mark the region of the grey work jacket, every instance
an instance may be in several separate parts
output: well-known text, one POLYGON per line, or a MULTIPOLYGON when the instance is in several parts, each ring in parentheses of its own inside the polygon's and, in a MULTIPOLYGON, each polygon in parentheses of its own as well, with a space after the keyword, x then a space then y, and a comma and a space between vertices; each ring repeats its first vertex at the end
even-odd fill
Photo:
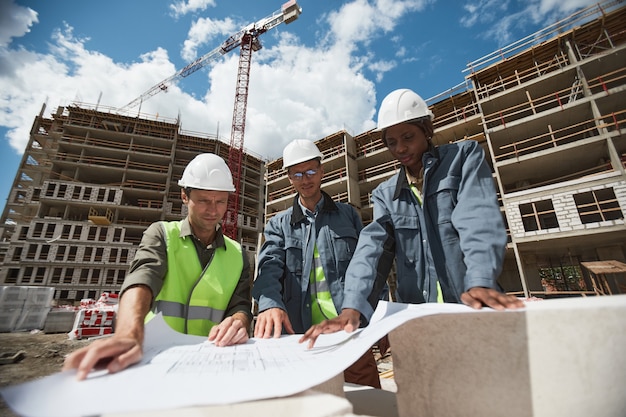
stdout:
POLYGON ((368 321, 373 312, 369 303, 364 301, 374 287, 377 280, 387 276, 395 258, 397 273, 397 301, 407 303, 437 302, 436 282, 440 282, 445 302, 460 302, 461 293, 473 287, 497 288, 496 280, 501 271, 507 238, 502 215, 498 205, 492 174, 484 158, 484 152, 476 141, 466 141, 460 143, 443 145, 432 149, 423 155, 424 177, 423 189, 424 203, 423 208, 411 190, 403 167, 393 177, 382 183, 373 191, 374 221, 363 229, 355 255, 347 272, 343 307, 357 309, 368 321))
MULTIPOLYGON (((264 232, 265 241, 262 246, 258 261, 258 272, 253 288, 253 296, 258 303, 259 312, 276 307, 286 310, 295 333, 304 333, 312 324, 309 282, 312 259, 305 259, 303 252, 307 241, 307 230, 309 221, 298 203, 298 195, 296 195, 292 207, 272 217, 266 225, 264 232)), ((356 246, 362 223, 356 210, 349 205, 333 201, 328 194, 323 193, 324 202, 315 219, 316 243, 329 289, 337 312, 341 311, 345 273, 356 246)), ((312 258, 312 248, 309 254, 312 258)))

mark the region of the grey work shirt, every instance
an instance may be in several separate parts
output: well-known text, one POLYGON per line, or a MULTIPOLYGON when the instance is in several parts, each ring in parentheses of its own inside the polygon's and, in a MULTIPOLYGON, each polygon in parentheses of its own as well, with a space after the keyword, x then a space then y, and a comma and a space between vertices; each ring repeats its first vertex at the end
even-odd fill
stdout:
MULTIPOLYGON (((120 292, 121 296, 125 290, 132 286, 143 285, 150 287, 154 298, 161 290, 167 271, 167 248, 164 228, 160 222, 155 222, 148 227, 144 233, 138 249, 131 263, 128 274, 124 281, 120 292)), ((244 312, 252 321, 251 304, 251 281, 250 266, 246 252, 242 247, 243 267, 237 286, 225 311, 225 317, 231 316, 237 312, 244 312)), ((218 226, 216 236, 213 243, 205 247, 198 238, 194 236, 187 217, 182 221, 180 237, 191 236, 203 269, 209 263, 216 247, 225 247, 224 237, 222 229, 218 226)))

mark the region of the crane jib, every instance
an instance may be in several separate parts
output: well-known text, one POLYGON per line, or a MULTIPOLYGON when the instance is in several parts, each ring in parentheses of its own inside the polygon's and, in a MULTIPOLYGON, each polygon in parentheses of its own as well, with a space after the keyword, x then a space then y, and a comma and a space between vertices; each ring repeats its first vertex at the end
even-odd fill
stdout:
MULTIPOLYGON (((141 95, 121 108, 121 110, 132 108, 151 97, 162 91, 167 91, 170 85, 176 81, 187 76, 208 65, 217 59, 241 45, 241 41, 244 35, 248 34, 256 37, 272 29, 282 23, 289 24, 298 18, 302 11, 295 0, 290 0, 282 5, 281 9, 262 19, 257 22, 247 26, 236 33, 230 36, 218 47, 206 54, 195 60, 171 76, 158 83, 141 95)), ((257 40, 255 50, 260 49, 260 44, 257 40)))

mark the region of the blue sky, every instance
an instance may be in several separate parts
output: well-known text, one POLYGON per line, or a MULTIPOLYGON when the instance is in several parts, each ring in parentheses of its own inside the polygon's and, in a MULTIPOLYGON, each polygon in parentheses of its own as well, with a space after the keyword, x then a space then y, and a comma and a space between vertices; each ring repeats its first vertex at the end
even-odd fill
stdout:
MULTIPOLYGON (((245 137, 245 148, 263 158, 272 159, 280 156, 284 145, 296 137, 317 140, 342 129, 356 135, 374 127, 378 102, 395 88, 411 88, 427 100, 463 82, 467 64, 551 24, 581 8, 596 3, 591 0, 300 0, 301 18, 288 25, 283 24, 259 37, 264 47, 252 56, 245 137)), ((0 0, 0 202, 5 202, 25 148, 34 118, 45 104, 47 117, 59 106, 79 102, 119 109, 199 56, 216 49, 230 34, 279 10, 283 1, 235 0, 114 0, 100 1, 0 0)), ((183 131, 217 133, 229 141, 239 53, 237 49, 142 104, 141 113, 172 119, 180 116, 183 131)))

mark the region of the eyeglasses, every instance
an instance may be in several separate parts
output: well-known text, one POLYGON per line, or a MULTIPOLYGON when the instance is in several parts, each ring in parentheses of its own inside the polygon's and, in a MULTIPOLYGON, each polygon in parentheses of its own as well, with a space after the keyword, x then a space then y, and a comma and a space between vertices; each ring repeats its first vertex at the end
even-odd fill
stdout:
POLYGON ((300 181, 306 176, 307 180, 315 176, 319 171, 316 169, 310 169, 304 172, 297 172, 289 174, 289 177, 294 181, 300 181))

